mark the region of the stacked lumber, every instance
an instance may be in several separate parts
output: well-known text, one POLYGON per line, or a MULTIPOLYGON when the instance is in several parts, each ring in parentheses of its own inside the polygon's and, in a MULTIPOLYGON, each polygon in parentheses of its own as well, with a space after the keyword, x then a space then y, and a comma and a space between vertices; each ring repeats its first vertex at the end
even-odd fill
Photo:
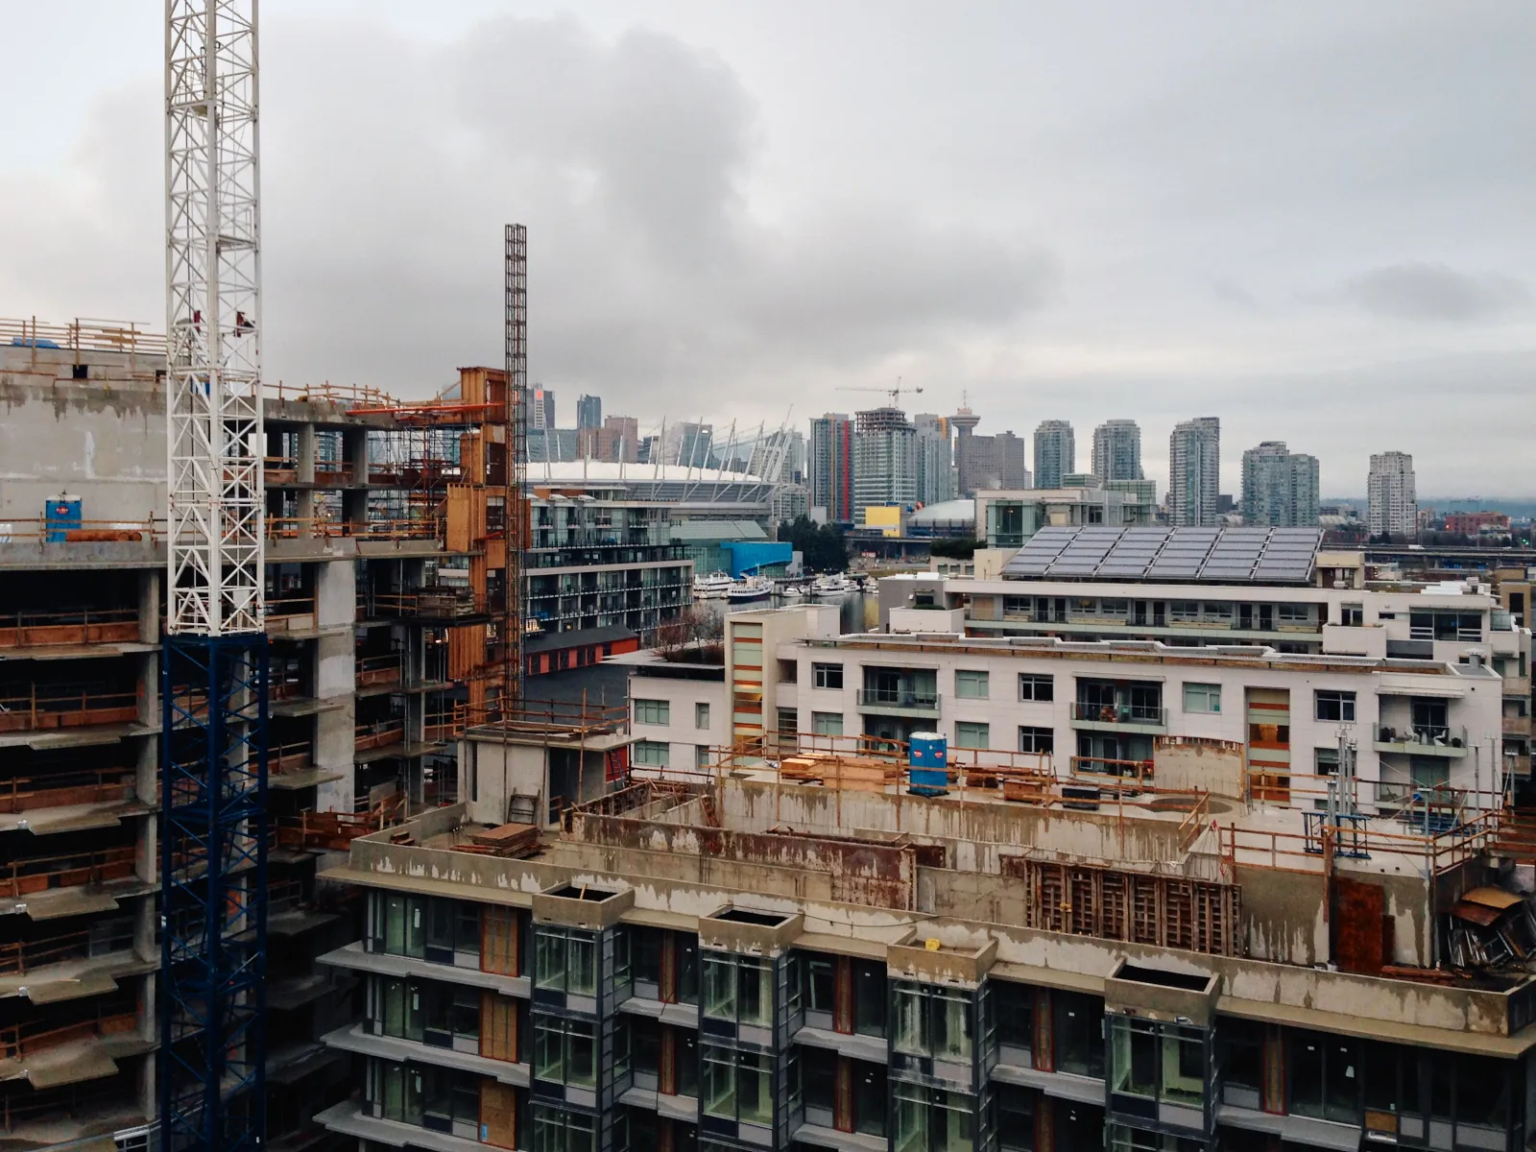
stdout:
POLYGON ((535 854, 539 849, 539 828, 533 824, 510 823, 476 833, 472 836, 472 842, 477 848, 484 849, 487 854, 507 858, 522 858, 535 854))
POLYGON ((846 756, 820 756, 813 754, 802 754, 784 758, 780 764, 780 777, 787 781, 811 783, 818 782, 829 788, 853 791, 882 792, 889 786, 900 784, 904 771, 904 766, 891 760, 868 757, 846 756))

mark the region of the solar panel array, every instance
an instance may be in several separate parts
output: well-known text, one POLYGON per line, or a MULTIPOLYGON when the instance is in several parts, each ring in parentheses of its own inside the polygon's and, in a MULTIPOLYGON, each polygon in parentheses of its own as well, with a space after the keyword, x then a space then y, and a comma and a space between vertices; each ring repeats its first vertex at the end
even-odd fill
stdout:
POLYGON ((1322 531, 1312 528, 1172 528, 1150 527, 1120 528, 1115 527, 1044 527, 1029 540, 1003 570, 1005 579, 1066 579, 1171 582, 1236 583, 1307 583, 1311 580, 1314 558, 1322 540, 1322 531))

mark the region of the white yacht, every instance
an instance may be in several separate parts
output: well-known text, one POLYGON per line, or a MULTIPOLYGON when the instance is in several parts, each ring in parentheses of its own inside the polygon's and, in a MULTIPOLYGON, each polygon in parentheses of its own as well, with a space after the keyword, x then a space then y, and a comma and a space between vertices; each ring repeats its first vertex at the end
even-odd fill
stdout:
POLYGON ((695 576, 693 583, 693 595, 699 599, 720 599, 725 598, 735 583, 727 573, 717 572, 695 576))

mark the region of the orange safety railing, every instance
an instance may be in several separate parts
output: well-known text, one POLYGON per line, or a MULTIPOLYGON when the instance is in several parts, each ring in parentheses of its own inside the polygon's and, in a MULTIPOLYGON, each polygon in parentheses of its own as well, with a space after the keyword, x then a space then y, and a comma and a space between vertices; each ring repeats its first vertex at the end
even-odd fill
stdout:
POLYGON ((265 457, 263 461, 264 480, 267 484, 278 485, 296 483, 298 478, 298 460, 293 457, 265 457))
POLYGON ((95 851, 52 856, 22 858, 0 866, 0 896, 17 897, 54 888, 68 888, 132 877, 135 869, 135 847, 127 846, 95 851))
POLYGON ((356 752, 368 751, 404 742, 405 736, 404 719, 392 718, 387 720, 368 723, 360 723, 355 726, 354 747, 356 752))
MULTIPOLYGON (((23 974, 52 965, 91 957, 93 953, 93 932, 81 931, 35 941, 24 941, 0 944, 0 974, 23 974)), ((123 952, 129 948, 130 941, 124 941, 123 952)))
MULTIPOLYGON (((308 742, 295 742, 268 748, 268 775, 278 775, 306 770, 312 762, 312 745, 308 742)), ((252 756, 252 763, 257 759, 252 756)))
MULTIPOLYGON (((1480 814, 1445 831, 1427 835, 1386 830, 1365 820, 1341 829, 1324 830, 1338 842, 1347 841, 1350 851, 1374 856, 1395 854, 1427 861, 1436 875, 1455 868, 1487 852, 1496 838, 1505 816, 1499 810, 1480 814)), ((1324 868, 1325 852, 1319 837, 1305 832, 1240 826, 1233 822, 1217 825, 1222 858, 1229 863, 1286 871, 1319 872, 1324 868)))
POLYGON ((353 538, 369 540, 441 540, 443 528, 438 520, 389 519, 362 521, 344 521, 320 517, 267 517, 266 532, 268 540, 297 539, 330 539, 353 538))
POLYGON ((79 1040, 134 1032, 138 1027, 138 1017, 136 1012, 99 1013, 95 1018, 44 1031, 36 1030, 36 1025, 14 1025, 0 1030, 0 1059, 15 1059, 79 1040))
POLYGON ((323 403, 346 407, 361 403, 383 406, 397 404, 395 398, 377 388, 354 384, 334 384, 328 381, 318 384, 288 385, 280 381, 275 384, 264 383, 263 387, 266 397, 284 403, 293 402, 323 403))
POLYGON ((29 731, 68 728, 135 721, 139 718, 140 700, 138 692, 97 693, 33 684, 25 695, 0 696, 0 732, 29 731))
POLYGON ((361 658, 356 661, 355 668, 356 683, 358 687, 366 687, 401 683, 403 676, 403 656, 398 653, 361 658))
POLYGON ((485 614, 486 608, 485 596, 476 596, 468 587, 447 586, 421 589, 406 592, 368 592, 359 596, 359 611, 371 618, 406 618, 425 617, 451 619, 485 614))
POLYGON ((65 324, 50 324, 33 317, 20 319, 0 318, 0 344, 47 351, 52 346, 63 350, 110 352, 162 357, 166 355, 165 334, 153 332, 133 322, 79 318, 65 324))
POLYGON ((1152 787, 1154 776, 1154 762, 1150 760, 1130 760, 1094 757, 1073 756, 1070 761, 1072 776, 1099 783, 1122 785, 1132 784, 1145 788, 1152 787))
POLYGON ((13 648, 131 642, 140 639, 139 612, 133 608, 117 609, 0 613, 0 648, 13 648))
POLYGON ((118 520, 84 520, 68 526, 43 518, 23 518, 0 522, 0 544, 28 541, 59 543, 49 538, 62 532, 65 543, 142 542, 163 542, 167 537, 166 520, 153 518, 140 521, 118 520))
POLYGON ((298 816, 280 819, 276 829, 276 841, 280 847, 295 849, 317 849, 345 850, 352 840, 400 822, 406 812, 406 796, 402 793, 395 793, 389 798, 359 813, 305 811, 298 816))
POLYGON ((354 483, 355 469, 351 464, 337 461, 317 461, 315 467, 315 476, 314 483, 318 486, 329 486, 350 485, 354 483))
POLYGON ((134 773, 123 769, 77 770, 39 777, 0 777, 0 813, 16 813, 51 807, 119 801, 126 799, 133 790, 134 773), (66 780, 77 781, 73 783, 62 783, 66 780))

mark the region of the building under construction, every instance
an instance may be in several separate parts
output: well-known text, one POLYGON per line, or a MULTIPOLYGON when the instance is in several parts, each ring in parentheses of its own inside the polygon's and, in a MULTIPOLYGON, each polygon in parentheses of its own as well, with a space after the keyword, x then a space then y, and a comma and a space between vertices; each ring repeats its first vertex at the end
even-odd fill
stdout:
MULTIPOLYGON (((157 834, 166 563, 165 340, 130 326, 85 322, 55 325, 0 320, 0 823, 0 1066, 0 1145, 39 1147, 130 1131, 153 1120, 159 873, 157 834)), ((351 1017, 356 980, 313 964, 313 957, 357 937, 360 906, 344 889, 316 890, 317 860, 354 838, 454 798, 456 738, 468 725, 511 714, 509 686, 520 664, 515 596, 507 595, 513 500, 508 378, 502 369, 463 368, 454 387, 430 402, 406 403, 363 390, 266 390, 266 626, 270 655, 267 1037, 268 1108, 272 1141, 290 1149, 327 1136, 309 1118, 352 1089, 347 1057, 316 1040, 351 1017)))
POLYGON ((763 1149, 1077 1150, 1082 1149, 1525 1148, 1536 1068, 1536 986, 1526 969, 1535 941, 1525 827, 1501 812, 1421 829, 1157 784, 1242 758, 1242 747, 1192 740, 1161 742, 1145 779, 1087 790, 1033 754, 968 752, 964 766, 916 771, 904 743, 774 732, 750 751, 718 749, 710 766, 621 785, 603 772, 622 731, 570 728, 561 742, 492 724, 465 732, 459 802, 357 840, 331 879, 366 891, 365 938, 322 958, 367 985, 364 1017, 324 1038, 360 1061, 358 1093, 323 1113, 324 1124, 370 1148, 763 1149), (526 822, 540 799, 558 795, 558 820, 526 822))

